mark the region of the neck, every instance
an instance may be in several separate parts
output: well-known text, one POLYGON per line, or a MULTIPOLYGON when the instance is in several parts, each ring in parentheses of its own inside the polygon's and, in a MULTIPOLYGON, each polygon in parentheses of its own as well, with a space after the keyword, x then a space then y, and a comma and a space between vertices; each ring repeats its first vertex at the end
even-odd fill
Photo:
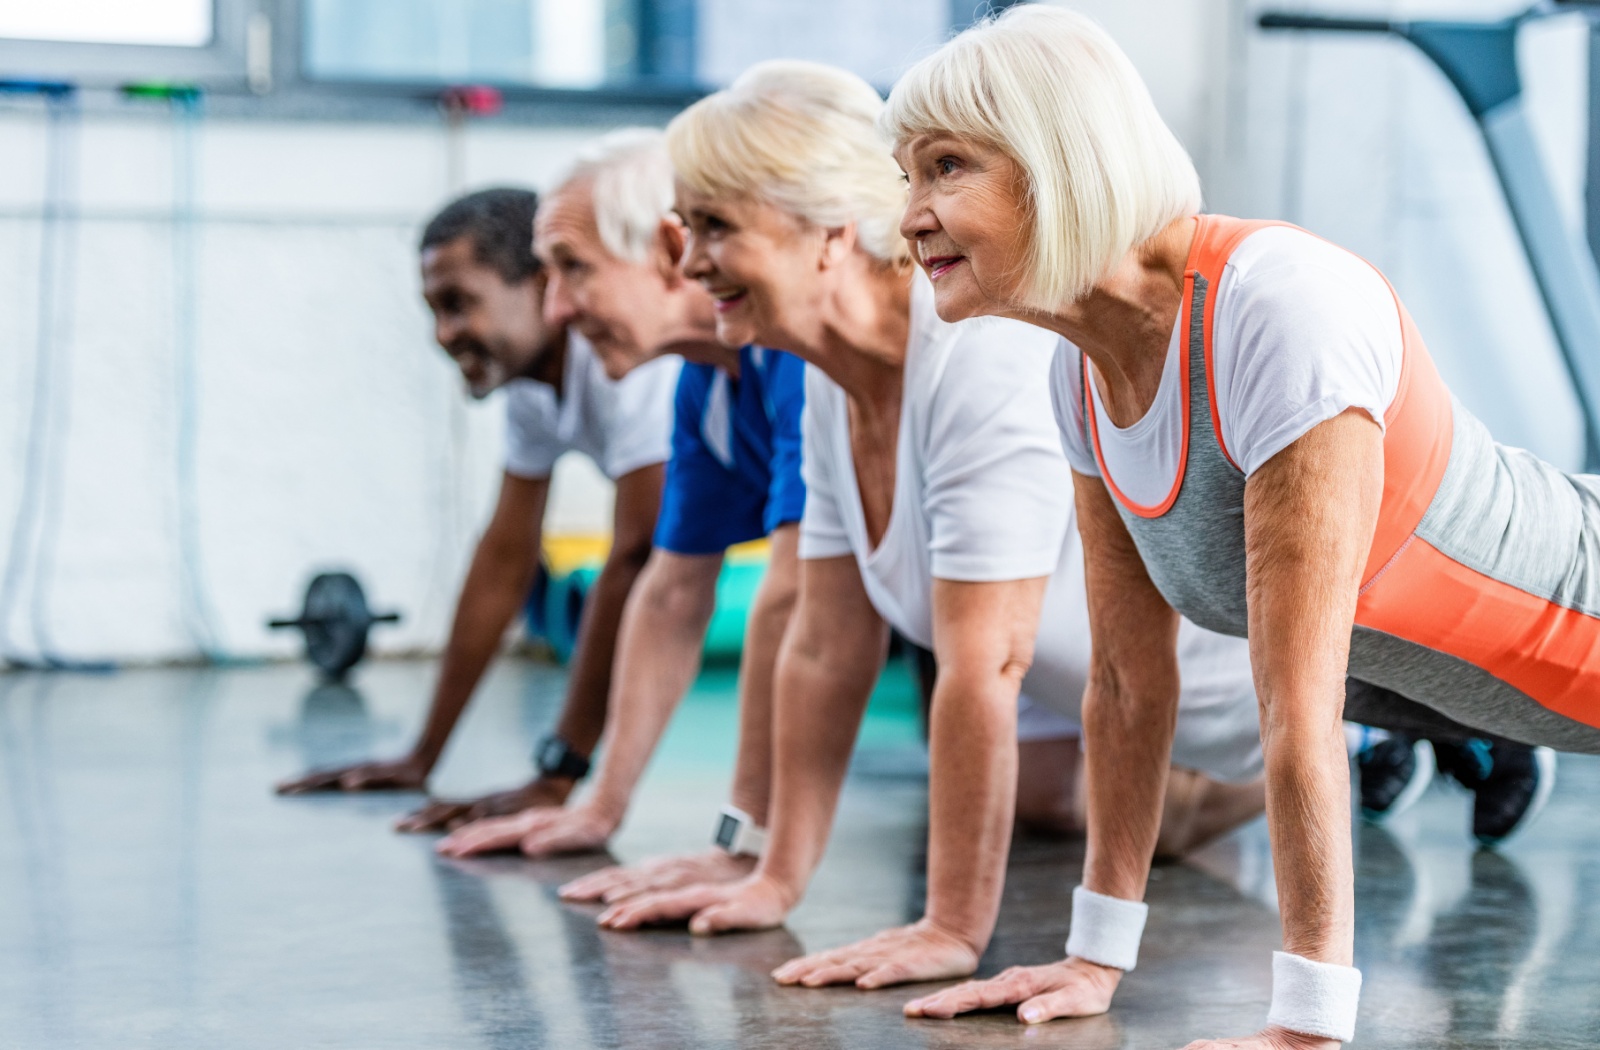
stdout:
POLYGON ((676 324, 669 327, 657 355, 676 354, 691 362, 713 365, 737 374, 739 359, 739 348, 726 346, 717 339, 715 313, 710 297, 696 286, 685 286, 682 295, 683 310, 676 324))
POLYGON ((788 340, 796 354, 819 368, 845 391, 858 410, 867 411, 898 404, 910 330, 910 308, 914 269, 884 265, 859 255, 860 265, 832 288, 812 311, 807 329, 788 340))
POLYGON ((1148 241, 1131 251, 1109 276, 1094 286, 1086 296, 1056 311, 1018 312, 1013 316, 1062 335, 1087 355, 1097 374, 1101 396, 1118 425, 1126 425, 1141 416, 1154 396, 1164 364, 1175 320, 1183 302, 1186 263, 1196 231, 1195 219, 1189 217, 1173 222, 1148 241), (1144 403, 1126 423, 1116 417, 1128 415, 1122 410, 1139 401, 1144 403))
POLYGON ((557 330, 536 355, 531 363, 522 376, 554 387, 559 397, 562 388, 567 354, 568 340, 567 331, 564 327, 557 330))

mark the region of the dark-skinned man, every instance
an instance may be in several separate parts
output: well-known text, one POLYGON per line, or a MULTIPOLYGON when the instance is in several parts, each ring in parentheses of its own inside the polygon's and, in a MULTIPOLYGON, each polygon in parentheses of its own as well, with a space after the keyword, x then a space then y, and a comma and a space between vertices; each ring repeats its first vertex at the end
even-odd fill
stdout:
POLYGON ((423 790, 464 710, 529 592, 537 574, 552 465, 564 451, 587 455, 616 485, 612 546, 584 610, 563 710, 555 730, 537 750, 538 776, 522 787, 467 801, 433 800, 397 825, 403 831, 443 830, 473 819, 562 803, 584 773, 604 726, 617 631, 627 598, 651 550, 671 432, 677 359, 652 361, 616 381, 607 377, 590 344, 579 334, 543 321, 546 278, 530 247, 537 196, 522 189, 489 189, 453 201, 427 224, 420 245, 423 296, 434 316, 436 340, 458 365, 470 393, 478 399, 505 387, 507 438, 505 469, 496 508, 478 545, 460 595, 425 725, 411 752, 397 758, 320 771, 279 785, 281 794, 327 791, 423 790))

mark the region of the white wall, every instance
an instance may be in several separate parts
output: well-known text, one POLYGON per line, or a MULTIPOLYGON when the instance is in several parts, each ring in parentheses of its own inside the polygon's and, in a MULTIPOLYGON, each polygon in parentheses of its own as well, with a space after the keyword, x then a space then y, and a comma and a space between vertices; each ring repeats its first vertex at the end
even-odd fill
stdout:
MULTIPOLYGON (((414 242, 420 223, 453 189, 504 181, 541 184, 587 133, 492 126, 469 128, 453 149, 442 127, 215 121, 199 130, 199 565, 230 653, 290 653, 294 640, 261 629, 267 613, 290 610, 313 568, 348 564, 365 578, 375 604, 403 609, 407 623, 374 633, 383 650, 437 645, 469 546, 494 490, 500 433, 496 405, 467 405, 444 357, 432 346, 416 288, 414 242)), ((1369 257, 1389 273, 1421 326, 1449 382, 1500 438, 1575 467, 1582 437, 1579 417, 1523 256, 1473 123, 1440 75, 1407 45, 1382 39, 1266 36, 1250 27, 1257 0, 1079 0, 1126 46, 1168 119, 1198 159, 1213 209, 1296 221, 1369 257)), ((179 601, 172 254, 173 123, 160 113, 85 117, 81 130, 81 202, 67 439, 52 491, 61 497, 42 615, 65 655, 159 660, 195 654, 179 601)), ((11 102, 0 110, 0 490, 0 538, 8 538, 18 498, 31 395, 44 128, 37 112, 11 102)), ((1568 18, 1530 31, 1524 52, 1532 110, 1574 225, 1582 207, 1586 69, 1581 28, 1568 18)), ((559 532, 605 528, 608 494, 591 470, 562 464, 551 526, 559 532)), ((1509 10, 1489 0, 1425 0, 1386 6, 1391 15, 1509 10)), ((8 634, 27 654, 35 579, 29 578, 8 634)), ((1319 0, 1318 10, 1384 11, 1382 0, 1319 0)))
MULTIPOLYGON (((1217 133, 1224 140, 1209 194, 1216 210, 1293 220, 1367 257, 1386 272, 1407 304, 1448 384, 1501 441, 1528 448, 1569 469, 1582 465, 1582 419, 1505 202, 1476 126, 1451 86, 1431 62, 1404 41, 1379 37, 1250 33, 1230 70, 1235 100, 1217 133)), ((1559 193, 1559 203, 1580 238, 1587 135, 1587 35, 1581 20, 1569 16, 1532 25, 1522 33, 1519 62, 1525 78, 1527 104, 1559 193)), ((1414 18, 1496 17, 1520 8, 1500 0, 1423 0, 1375 5, 1354 0, 1320 0, 1315 9, 1414 18)))
MULTIPOLYGON (((452 144, 441 127, 207 121, 198 130, 197 336, 199 573, 215 612, 223 650, 238 655, 288 653, 296 640, 262 628, 268 613, 293 610, 310 571, 349 565, 365 580, 373 604, 404 610, 405 624, 373 634, 383 650, 431 647, 440 641, 456 584, 498 477, 499 405, 470 405, 448 360, 435 348, 417 289, 414 240, 425 217, 457 188, 504 182, 541 184, 573 152, 584 131, 470 128, 452 144)), ((66 655, 132 660, 182 658, 198 651, 180 605, 173 238, 174 123, 161 113, 83 117, 78 134, 80 163, 69 380, 56 407, 71 416, 49 490, 60 506, 43 578, 34 559, 8 634, 22 656, 32 651, 34 594, 57 650, 66 655)), ((0 365, 0 537, 10 537, 19 497, 34 372, 45 126, 38 111, 11 105, 0 116, 0 365)), ((568 532, 605 528, 610 494, 594 473, 559 469, 551 527, 568 532)))

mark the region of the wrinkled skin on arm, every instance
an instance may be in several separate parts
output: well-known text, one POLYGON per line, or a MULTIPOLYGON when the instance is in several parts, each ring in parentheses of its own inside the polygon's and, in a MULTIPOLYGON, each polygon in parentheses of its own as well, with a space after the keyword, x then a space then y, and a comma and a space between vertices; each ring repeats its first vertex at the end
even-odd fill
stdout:
MULTIPOLYGON (((1314 428, 1259 469, 1247 482, 1245 514, 1250 643, 1257 693, 1261 700, 1263 745, 1267 771, 1267 806, 1286 950, 1318 961, 1350 966, 1353 948, 1353 888, 1349 820, 1349 777, 1341 724, 1344 682, 1358 590, 1382 494, 1382 433, 1365 414, 1353 409, 1314 428)), ((1133 572, 1132 546, 1099 479, 1077 478, 1096 654, 1085 715, 1090 771, 1090 852, 1085 881, 1091 889, 1129 899, 1141 899, 1153 841, 1150 786, 1155 781, 1153 745, 1125 747, 1120 769, 1104 761, 1117 747, 1107 731, 1131 725, 1103 711, 1105 697, 1129 698, 1160 684, 1152 677, 1176 671, 1139 666, 1128 657, 1140 647, 1151 660, 1171 651, 1146 637, 1130 646, 1121 632, 1137 631, 1139 617, 1121 621, 1105 606, 1108 582, 1132 588, 1122 599, 1154 616, 1157 608, 1133 572), (1128 801, 1120 818, 1100 805, 1109 789, 1128 801)), ((1032 1022, 1105 1010, 1121 973, 1070 958, 1049 966, 1014 969, 988 981, 972 982, 908 1004, 908 1014, 946 1018, 969 1010, 1018 1003, 1021 1020, 1032 1022)), ((1338 1042, 1270 1026, 1253 1036, 1192 1042, 1185 1050, 1334 1050, 1338 1042)))
MULTIPOLYGON (((1178 700, 1177 616, 1154 587, 1101 479, 1074 475, 1078 520, 1084 550, 1089 618, 1093 641, 1090 674, 1083 705, 1085 743, 1088 837, 1084 884, 1098 893, 1141 901, 1157 840, 1178 700)), ((971 1010, 1018 1004, 1018 1018, 1027 1023, 1106 1012, 1122 972, 1073 957, 1048 966, 1015 968, 989 980, 972 982, 907 1003, 907 1015, 946 1019, 971 1010)))
POLYGON ((930 710, 930 768, 928 902, 923 919, 857 943, 796 959, 773 973, 778 982, 816 987, 846 982, 867 989, 914 981, 947 979, 971 974, 991 936, 1002 892, 1014 810, 1017 769, 1015 712, 1020 685, 1030 665, 1047 578, 980 583, 934 580, 934 646, 939 669, 930 710))

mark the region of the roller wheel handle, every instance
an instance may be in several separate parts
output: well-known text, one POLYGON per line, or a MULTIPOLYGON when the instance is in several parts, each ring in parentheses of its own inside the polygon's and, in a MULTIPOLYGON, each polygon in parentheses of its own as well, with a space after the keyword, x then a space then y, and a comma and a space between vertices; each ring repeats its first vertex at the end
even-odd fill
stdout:
POLYGON ((1350 32, 1387 33, 1397 30, 1397 24, 1388 20, 1372 19, 1352 19, 1305 15, 1282 12, 1265 12, 1258 18, 1258 26, 1263 29, 1287 29, 1350 32))

